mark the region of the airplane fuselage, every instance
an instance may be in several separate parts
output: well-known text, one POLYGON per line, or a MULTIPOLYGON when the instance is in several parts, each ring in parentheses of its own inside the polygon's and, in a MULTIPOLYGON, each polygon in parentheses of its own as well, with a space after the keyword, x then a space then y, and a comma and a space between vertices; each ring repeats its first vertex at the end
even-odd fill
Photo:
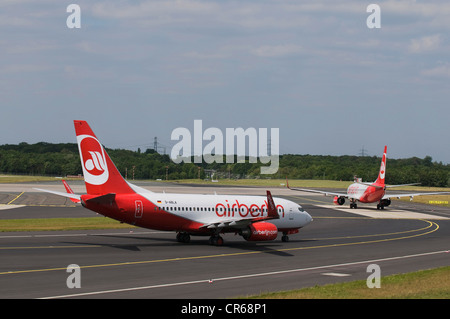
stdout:
POLYGON ((384 187, 374 187, 369 185, 365 185, 357 183, 354 183, 349 186, 347 190, 348 198, 351 200, 357 200, 363 203, 371 203, 378 202, 382 199, 385 194, 385 190, 384 187))
POLYGON ((246 241, 267 241, 276 239, 278 232, 283 232, 282 241, 288 241, 288 235, 298 232, 298 229, 310 223, 313 219, 297 203, 279 198, 273 199, 270 190, 266 191, 266 196, 177 194, 155 193, 127 182, 120 173, 87 122, 75 120, 74 123, 87 194, 81 195, 74 194, 69 186, 65 184, 67 193, 44 190, 51 193, 67 197, 73 201, 79 202, 86 208, 121 222, 151 229, 177 232, 177 241, 185 243, 190 242, 190 235, 210 235, 210 244, 223 245, 223 239, 220 234, 228 232, 240 234, 246 241))
MULTIPOLYGON (((261 196, 219 195, 214 194, 208 195, 160 193, 150 193, 118 194, 100 201, 89 201, 94 195, 81 195, 83 206, 108 217, 113 218, 122 222, 142 227, 159 230, 183 232, 200 235, 202 234, 209 235, 213 229, 201 226, 214 223, 240 221, 247 219, 255 219, 267 217, 267 197, 261 196)), ((279 218, 270 220, 280 231, 289 233, 307 225, 312 221, 311 216, 302 209, 297 203, 281 198, 274 198, 274 200, 279 218)), ((228 227, 224 227, 221 231, 226 231, 228 227)))

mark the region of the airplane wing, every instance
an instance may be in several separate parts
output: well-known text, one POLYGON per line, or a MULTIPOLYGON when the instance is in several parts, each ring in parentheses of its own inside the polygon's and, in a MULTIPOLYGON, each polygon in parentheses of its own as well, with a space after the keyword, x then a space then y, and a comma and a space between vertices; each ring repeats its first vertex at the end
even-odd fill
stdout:
POLYGON ((62 180, 64 186, 66 190, 66 193, 55 191, 48 190, 37 188, 33 188, 36 190, 42 191, 45 192, 50 193, 68 198, 73 202, 76 203, 80 203, 81 201, 81 195, 75 194, 65 180, 62 180))
POLYGON ((336 196, 340 197, 349 198, 348 194, 346 193, 333 192, 310 189, 298 188, 293 188, 289 186, 288 180, 286 177, 286 187, 291 190, 309 192, 322 194, 326 196, 336 196))
POLYGON ((295 188, 290 188, 289 186, 289 189, 297 191, 300 191, 309 192, 322 194, 326 196, 335 196, 348 198, 349 197, 347 193, 332 192, 328 191, 315 190, 311 189, 295 188))
MULTIPOLYGON (((374 183, 354 182, 357 184, 363 185, 366 186, 373 187, 379 189, 384 189, 382 188, 386 187, 386 185, 382 186, 376 185, 374 183)), ((394 185, 390 187, 395 187, 395 185, 394 185)), ((405 185, 400 185, 403 186, 407 186, 405 185)))
POLYGON ((410 183, 412 184, 407 184, 391 185, 385 185, 386 188, 400 187, 405 186, 419 185, 422 183, 410 183))
POLYGON ((433 195, 439 195, 450 194, 450 192, 428 192, 426 193, 411 193, 393 194, 385 194, 382 199, 386 199, 395 198, 399 199, 402 197, 410 197, 410 201, 411 200, 416 196, 433 195))
POLYGON ((267 206, 268 215, 264 217, 255 217, 230 220, 221 220, 217 222, 209 223, 202 226, 199 228, 206 228, 210 229, 221 228, 234 228, 239 229, 246 228, 250 224, 257 222, 269 220, 274 219, 279 219, 278 213, 270 191, 267 191, 267 198, 268 208, 267 206))

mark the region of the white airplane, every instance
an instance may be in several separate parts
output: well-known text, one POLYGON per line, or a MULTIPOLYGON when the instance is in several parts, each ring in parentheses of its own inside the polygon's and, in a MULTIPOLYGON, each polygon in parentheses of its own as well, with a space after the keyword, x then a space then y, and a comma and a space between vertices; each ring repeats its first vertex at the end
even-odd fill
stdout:
POLYGON ((449 194, 450 192, 439 192, 417 193, 386 194, 386 188, 399 187, 404 186, 417 185, 417 183, 412 184, 390 185, 385 185, 386 161, 387 146, 385 146, 378 177, 376 181, 372 183, 355 182, 349 186, 346 193, 324 191, 300 188, 291 188, 287 182, 287 187, 292 190, 318 193, 323 194, 326 196, 334 196, 334 204, 339 205, 344 205, 346 197, 350 202, 350 208, 357 208, 357 202, 366 203, 371 203, 378 202, 377 209, 383 209, 391 204, 391 198, 395 198, 408 197, 412 200, 414 196, 444 194, 449 194))
POLYGON ((270 241, 277 238, 278 232, 283 232, 282 241, 289 241, 288 235, 298 233, 299 229, 309 224, 312 220, 311 216, 297 203, 281 198, 273 198, 269 190, 265 196, 213 195, 155 193, 127 182, 121 175, 86 121, 74 121, 81 162, 83 170, 87 194, 81 195, 76 194, 66 185, 67 193, 61 192, 37 189, 43 191, 67 197, 80 202, 83 207, 119 221, 141 227, 165 231, 175 231, 179 242, 189 242, 191 235, 210 236, 209 244, 218 245, 223 245, 223 239, 219 234, 228 233, 235 233, 241 235, 246 241, 270 241))

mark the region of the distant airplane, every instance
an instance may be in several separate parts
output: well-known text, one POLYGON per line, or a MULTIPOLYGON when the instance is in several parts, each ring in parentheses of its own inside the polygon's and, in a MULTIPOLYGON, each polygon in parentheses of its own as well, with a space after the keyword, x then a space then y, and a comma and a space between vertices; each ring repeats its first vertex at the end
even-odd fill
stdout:
POLYGON ((281 198, 273 198, 269 190, 265 196, 220 195, 215 194, 207 195, 155 193, 127 182, 121 175, 86 121, 74 121, 75 128, 87 193, 83 195, 74 194, 70 187, 66 186, 67 193, 40 189, 39 190, 71 198, 80 201, 83 207, 119 221, 141 227, 165 231, 175 231, 179 242, 189 242, 191 235, 210 236, 209 243, 215 245, 223 245, 223 239, 220 235, 224 233, 235 233, 241 235, 246 241, 270 241, 276 239, 279 231, 283 233, 282 241, 289 241, 288 235, 298 233, 299 229, 309 224, 312 220, 311 216, 298 204, 281 198))
POLYGON ((385 185, 386 159, 387 146, 385 146, 377 180, 372 183, 365 183, 356 181, 347 188, 347 193, 332 192, 309 189, 288 187, 290 186, 287 181, 287 187, 292 190, 317 193, 334 196, 334 204, 339 205, 343 205, 346 198, 350 200, 350 208, 357 208, 357 202, 366 203, 373 203, 378 202, 377 209, 383 209, 391 204, 391 198, 411 197, 411 201, 414 196, 444 194, 449 194, 450 192, 439 192, 417 193, 386 194, 386 188, 400 187, 403 186, 417 185, 418 183, 411 184, 391 185, 385 185))

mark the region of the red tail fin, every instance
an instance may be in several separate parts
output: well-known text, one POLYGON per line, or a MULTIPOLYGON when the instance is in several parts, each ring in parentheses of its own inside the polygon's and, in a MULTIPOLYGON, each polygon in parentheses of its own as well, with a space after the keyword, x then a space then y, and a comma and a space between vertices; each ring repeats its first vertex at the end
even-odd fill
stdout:
POLYGON ((384 151, 382 158, 381 164, 379 172, 378 177, 374 184, 381 185, 385 185, 385 181, 386 165, 386 158, 387 146, 385 146, 384 151))
POLYGON ((121 193, 134 193, 134 192, 123 178, 97 138, 86 121, 74 121, 81 162, 86 186, 87 193, 94 195, 102 195, 110 193, 120 194, 121 193))

